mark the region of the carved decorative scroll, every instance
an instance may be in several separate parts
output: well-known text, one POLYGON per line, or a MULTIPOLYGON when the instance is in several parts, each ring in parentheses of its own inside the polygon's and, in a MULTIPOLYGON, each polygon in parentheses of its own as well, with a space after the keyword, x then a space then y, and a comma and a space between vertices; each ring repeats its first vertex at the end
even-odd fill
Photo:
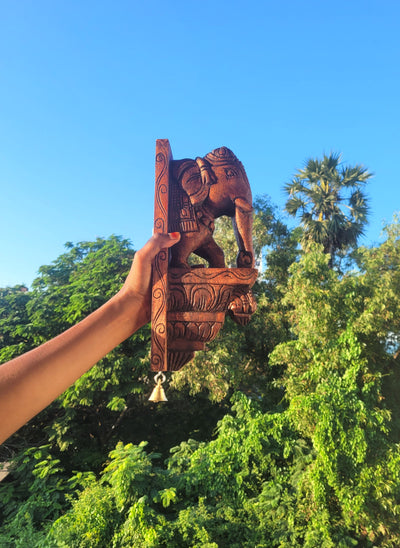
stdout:
MULTIPOLYGON (((166 330, 167 318, 168 277, 167 276, 169 256, 167 249, 163 249, 156 257, 153 263, 152 286, 152 314, 151 323, 152 327, 151 348, 151 366, 152 370, 159 371, 167 370, 167 334, 166 330)), ((157 140, 156 145, 155 174, 154 233, 163 233, 168 232, 169 187, 170 171, 170 165, 172 158, 172 153, 168 140, 157 140)))

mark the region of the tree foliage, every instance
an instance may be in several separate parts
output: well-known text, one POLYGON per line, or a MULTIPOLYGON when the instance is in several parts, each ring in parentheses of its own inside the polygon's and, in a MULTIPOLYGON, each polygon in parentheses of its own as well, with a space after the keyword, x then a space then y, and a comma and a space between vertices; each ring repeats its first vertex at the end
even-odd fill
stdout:
POLYGON ((30 299, 30 294, 25 286, 18 285, 18 286, 0 289, 0 362, 3 363, 24 352, 30 349, 25 333, 29 328, 29 317, 27 311, 27 305, 30 299))
POLYGON ((323 245, 324 252, 331 255, 332 261, 335 254, 339 251, 356 245, 359 237, 363 234, 368 212, 368 201, 363 187, 372 175, 366 168, 360 165, 350 166, 341 166, 341 155, 332 153, 328 156, 324 155, 322 160, 312 158, 307 161, 305 167, 297 172, 291 182, 285 185, 285 190, 289 197, 286 203, 286 211, 294 217, 299 215, 303 230, 302 239, 303 248, 307 250, 311 243, 319 243, 323 245))
MULTIPOLYGON (((151 389, 149 377, 149 351, 150 329, 147 325, 116 348, 68 389, 50 406, 7 441, 3 448, 4 459, 17 450, 32 446, 41 446, 50 443, 60 451, 60 456, 70 469, 93 469, 100 465, 111 448, 121 439, 150 440, 168 452, 169 446, 163 440, 157 441, 156 430, 150 431, 148 424, 154 420, 161 425, 179 413, 178 409, 184 408, 185 420, 170 434, 177 444, 183 438, 186 427, 190 433, 196 412, 190 409, 190 403, 178 395, 163 414, 146 400, 151 389), (139 416, 135 429, 132 423, 132 416, 139 416)), ((105 239, 98 238, 95 242, 81 242, 75 245, 67 243, 67 250, 50 265, 42 266, 39 271, 39 277, 33 282, 32 291, 26 292, 17 287, 3 290, 3 324, 7 326, 3 340, 4 346, 0 351, 4 361, 20 352, 36 346, 68 328, 97 308, 118 291, 129 271, 134 252, 128 241, 116 236, 105 239)), ((221 414, 202 398, 203 407, 208 413, 213 427, 221 414)), ((208 428, 206 414, 200 410, 197 415, 204 418, 204 425, 196 427, 203 432, 208 428)))
MULTIPOLYGON (((250 325, 244 330, 227 321, 219 340, 173 381, 168 404, 156 407, 145 401, 148 361, 148 329, 139 333, 101 363, 10 442, 8 450, 16 452, 8 478, 0 484, 0 546, 8 547, 187 547, 350 548, 397 548, 400 535, 400 406, 398 396, 400 381, 400 223, 398 217, 386 230, 386 238, 379 246, 357 249, 357 269, 342 274, 332 269, 322 245, 314 244, 298 260, 295 236, 278 218, 265 200, 256 211, 256 226, 260 222, 260 249, 268 250, 263 270, 255 290, 259 307, 250 325), (221 402, 209 403, 204 393, 221 402)), ((1 292, 0 321, 11 326, 2 339, 4 357, 33 345, 80 318, 118 289, 133 254, 128 242, 115 238, 73 246, 51 266, 44 267, 31 292, 13 288, 1 292)))
MULTIPOLYGON (((268 365, 268 357, 273 348, 280 342, 290 337, 285 308, 281 303, 288 277, 288 268, 298 255, 296 237, 280 219, 276 209, 267 196, 254 199, 254 247, 260 273, 258 280, 253 288, 258 307, 249 324, 241 328, 227 318, 218 338, 207 345, 207 350, 196 354, 192 363, 174 375, 172 385, 179 390, 186 386, 192 395, 207 390, 213 401, 220 401, 236 390, 259 397, 267 394, 271 404, 281 399, 282 393, 271 385, 275 374, 268 365)), ((236 265, 237 245, 229 219, 225 218, 217 225, 216 238, 225 251, 227 265, 236 265)))
POLYGON ((387 228, 388 239, 379 248, 361 249, 359 253, 361 271, 340 276, 329 268, 329 258, 316 247, 306 255, 298 265, 293 265, 286 300, 292 311, 292 323, 295 339, 277 346, 271 358, 273 363, 285 364, 285 373, 282 380, 286 388, 287 413, 298 431, 313 447, 316 457, 304 486, 308 498, 313 501, 314 511, 310 507, 310 516, 319 522, 325 514, 324 530, 333 539, 333 523, 352 532, 355 540, 360 539, 368 546, 396 546, 400 535, 398 517, 400 510, 400 487, 398 469, 400 460, 398 399, 399 375, 398 359, 400 327, 398 313, 400 306, 399 281, 400 233, 398 225, 387 228))
MULTIPOLYGON (((41 267, 29 293, 24 293, 23 319, 14 330, 21 340, 17 350, 26 350, 36 346, 55 336, 80 320, 99 307, 119 289, 129 270, 133 252, 128 241, 112 235, 108 240, 98 238, 95 242, 82 242, 76 245, 67 244, 67 251, 50 265, 41 267)), ((43 413, 12 439, 12 443, 23 443, 27 435, 30 444, 44 444, 49 441, 56 444, 63 450, 71 447, 71 456, 79 450, 79 459, 85 458, 85 447, 89 456, 95 457, 94 445, 102 454, 103 446, 107 446, 107 436, 116 420, 115 411, 122 412, 131 394, 144 389, 132 373, 132 369, 145 370, 142 361, 146 353, 145 338, 149 336, 142 331, 113 351, 80 379, 43 413), (39 427, 44 421, 46 433, 39 427)), ((2 357, 8 358, 10 346, 3 346, 2 357)), ((18 303, 12 302, 11 315, 16 315, 18 303)))

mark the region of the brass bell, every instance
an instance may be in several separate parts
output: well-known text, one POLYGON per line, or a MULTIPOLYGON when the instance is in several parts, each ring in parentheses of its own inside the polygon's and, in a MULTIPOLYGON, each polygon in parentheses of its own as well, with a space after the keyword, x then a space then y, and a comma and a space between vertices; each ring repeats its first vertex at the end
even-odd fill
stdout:
POLYGON ((151 394, 149 398, 149 401, 158 402, 164 401, 168 401, 165 394, 162 384, 166 379, 165 375, 161 372, 160 372, 154 377, 154 381, 156 381, 156 385, 151 394))

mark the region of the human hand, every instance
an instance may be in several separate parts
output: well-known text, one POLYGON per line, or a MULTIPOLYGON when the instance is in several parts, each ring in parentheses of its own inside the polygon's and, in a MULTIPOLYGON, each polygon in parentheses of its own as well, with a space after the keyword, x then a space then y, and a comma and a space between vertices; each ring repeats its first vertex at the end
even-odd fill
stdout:
POLYGON ((177 243, 180 239, 180 235, 177 231, 172 233, 158 233, 153 235, 140 250, 136 251, 133 261, 130 272, 120 292, 124 296, 132 297, 136 302, 139 300, 141 304, 139 325, 143 325, 150 320, 151 296, 150 291, 152 262, 155 257, 162 249, 171 247, 177 243))

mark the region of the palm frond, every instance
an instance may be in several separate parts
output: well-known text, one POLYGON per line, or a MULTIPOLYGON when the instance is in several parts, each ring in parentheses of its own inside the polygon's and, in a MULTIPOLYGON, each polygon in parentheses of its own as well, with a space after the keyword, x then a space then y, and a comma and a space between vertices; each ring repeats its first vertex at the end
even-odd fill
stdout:
POLYGON ((289 198, 286 203, 285 210, 288 214, 292 216, 297 216, 298 212, 302 212, 306 209, 307 205, 307 202, 306 202, 299 197, 295 196, 294 196, 290 198, 289 198))
POLYGON ((360 186, 366 183, 373 175, 363 165, 357 165, 352 167, 346 167, 341 170, 341 180, 342 186, 347 188, 349 187, 360 186))
POLYGON ((353 192, 352 192, 348 200, 348 202, 352 217, 358 222, 365 221, 369 213, 370 209, 368 200, 366 196, 360 189, 357 189, 353 192))

